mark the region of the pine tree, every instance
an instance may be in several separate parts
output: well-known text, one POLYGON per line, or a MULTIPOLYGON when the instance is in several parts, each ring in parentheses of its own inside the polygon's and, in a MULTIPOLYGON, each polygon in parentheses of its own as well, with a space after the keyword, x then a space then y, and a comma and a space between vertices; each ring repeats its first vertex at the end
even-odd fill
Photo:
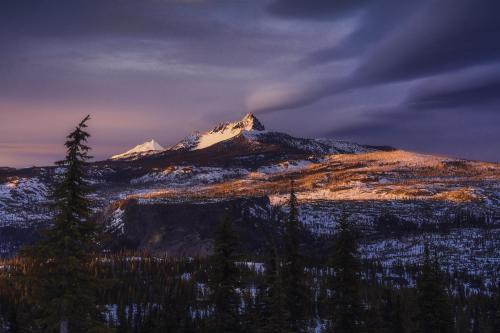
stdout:
POLYGON ((496 296, 492 319, 492 332, 500 332, 500 283, 499 283, 496 289, 496 296))
MULTIPOLYGON (((384 323, 379 309, 378 304, 372 304, 364 313, 364 326, 363 333, 382 333, 384 328, 384 323)), ((377 302, 372 302, 375 303, 377 302)))
POLYGON ((260 295, 257 291, 254 296, 251 291, 244 291, 242 294, 243 310, 240 316, 240 329, 241 333, 252 333, 257 332, 258 328, 259 328, 260 312, 259 306, 257 302, 260 295))
POLYGON ((66 143, 67 153, 65 160, 56 163, 65 172, 57 182, 52 194, 53 204, 55 215, 53 225, 44 232, 40 241, 24 251, 24 255, 33 260, 33 268, 27 277, 30 287, 28 301, 35 309, 38 315, 38 319, 35 325, 37 331, 52 332, 57 330, 61 333, 72 332, 94 332, 101 331, 100 314, 96 305, 96 296, 97 280, 89 273, 89 265, 97 251, 97 226, 91 219, 91 203, 88 198, 89 192, 89 185, 85 179, 85 168, 90 157, 87 152, 91 149, 85 144, 90 136, 86 131, 87 121, 91 118, 87 115, 67 137, 66 143))
POLYGON ((278 251, 274 248, 266 258, 264 275, 265 273, 265 284, 267 287, 265 291, 263 304, 264 303, 261 315, 262 326, 259 332, 264 333, 282 333, 289 332, 288 325, 289 315, 287 311, 285 294, 283 286, 283 279, 281 265, 281 261, 278 255, 278 251))
POLYGON ((417 292, 418 316, 419 331, 423 333, 448 333, 453 331, 453 317, 447 294, 444 285, 442 276, 437 259, 431 260, 427 246, 425 246, 424 255, 424 259, 420 275, 417 281, 417 292))
POLYGON ((186 288, 182 280, 174 279, 171 281, 167 281, 167 285, 165 289, 165 293, 161 311, 160 310, 159 317, 161 321, 160 329, 157 332, 185 332, 189 306, 188 303, 188 296, 186 293, 186 288))
POLYGON ((214 253, 211 258, 211 265, 209 275, 209 286, 212 293, 212 299, 214 307, 213 321, 212 323, 214 332, 218 333, 239 332, 239 314, 238 312, 240 299, 235 289, 239 286, 238 275, 238 270, 235 262, 237 259, 237 251, 238 243, 237 238, 232 228, 232 224, 228 216, 218 226, 214 244, 214 253))
POLYGON ((359 274, 360 264, 357 255, 357 248, 355 232, 349 224, 347 216, 343 213, 339 221, 339 230, 335 242, 332 260, 332 264, 334 272, 332 287, 333 291, 333 311, 332 332, 339 333, 344 333, 359 332, 361 328, 361 304, 359 294, 359 274))
POLYGON ((299 253, 300 241, 300 225, 298 220, 297 199, 294 190, 294 186, 292 181, 289 202, 289 215, 284 227, 284 255, 283 270, 282 274, 284 289, 286 300, 286 310, 289 317, 289 324, 291 332, 301 332, 305 330, 305 322, 306 308, 308 300, 307 294, 308 294, 305 278, 303 259, 299 253))
POLYGON ((380 332, 389 333, 404 333, 405 329, 403 323, 401 304, 401 297, 398 293, 395 300, 394 299, 391 289, 386 289, 383 296, 382 301, 382 314, 383 328, 380 332))
POLYGON ((124 305, 122 301, 118 304, 117 313, 117 327, 116 332, 119 333, 125 333, 129 332, 129 326, 127 321, 126 310, 126 305, 124 305))
POLYGON ((470 331, 473 333, 487 333, 488 331, 485 326, 484 319, 484 317, 480 310, 476 308, 473 312, 472 330, 470 331))
POLYGON ((468 315, 467 308, 467 304, 464 287, 461 283, 456 288, 458 289, 454 304, 456 321, 455 328, 456 333, 470 333, 470 319, 468 315))

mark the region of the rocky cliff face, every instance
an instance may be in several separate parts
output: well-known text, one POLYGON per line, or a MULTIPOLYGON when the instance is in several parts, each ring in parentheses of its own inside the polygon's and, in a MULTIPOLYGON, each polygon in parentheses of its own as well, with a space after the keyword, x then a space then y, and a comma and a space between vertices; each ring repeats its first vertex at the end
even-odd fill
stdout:
POLYGON ((114 211, 106 217, 108 223, 111 227, 111 231, 115 236, 113 246, 120 248, 126 247, 136 250, 142 250, 158 254, 165 254, 177 256, 205 256, 212 252, 213 239, 219 223, 227 218, 233 222, 233 226, 239 237, 242 252, 257 254, 266 248, 266 244, 277 231, 278 227, 277 218, 273 212, 267 196, 260 198, 245 198, 208 202, 204 201, 177 203, 142 203, 137 200, 128 200, 124 202, 114 211))

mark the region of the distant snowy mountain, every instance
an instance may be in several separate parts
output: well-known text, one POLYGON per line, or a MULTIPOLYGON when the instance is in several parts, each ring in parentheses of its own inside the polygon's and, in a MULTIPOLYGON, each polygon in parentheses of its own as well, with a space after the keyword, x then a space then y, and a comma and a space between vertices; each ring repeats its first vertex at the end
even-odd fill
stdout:
POLYGON ((245 132, 251 133, 252 132, 263 132, 265 129, 261 122, 251 113, 247 113, 242 120, 235 122, 228 122, 220 124, 210 131, 203 133, 196 132, 190 135, 171 148, 171 150, 197 150, 206 148, 223 141, 231 139, 245 132))
POLYGON ((143 156, 152 154, 166 150, 152 138, 151 140, 139 145, 138 145, 124 153, 112 156, 111 158, 112 160, 129 159, 134 159, 143 156))

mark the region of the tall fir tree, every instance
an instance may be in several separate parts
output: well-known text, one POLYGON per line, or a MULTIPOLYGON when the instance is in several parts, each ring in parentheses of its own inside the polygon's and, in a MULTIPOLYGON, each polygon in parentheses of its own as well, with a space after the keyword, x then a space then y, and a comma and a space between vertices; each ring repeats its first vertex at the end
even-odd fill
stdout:
POLYGON ((286 300, 286 311, 289 318, 289 327, 291 332, 301 332, 305 331, 305 324, 306 310, 308 302, 308 290, 305 277, 303 257, 300 254, 300 234, 301 230, 298 218, 297 199, 295 193, 294 184, 292 180, 291 185, 289 201, 289 214, 284 226, 284 248, 282 274, 283 284, 286 300))
POLYGON ((449 301, 442 275, 437 258, 431 259, 428 247, 425 245, 423 263, 421 269, 421 273, 417 281, 418 326, 419 332, 426 333, 451 333, 454 329, 454 323, 452 311, 449 301))
POLYGON ((209 283, 214 309, 212 325, 213 332, 220 333, 239 332, 239 307, 240 299, 236 289, 239 285, 238 269, 236 265, 238 244, 238 239, 232 227, 232 223, 228 216, 219 224, 214 243, 214 254, 210 257, 211 265, 209 275, 209 283))
POLYGON ((359 293, 359 279, 360 263, 357 254, 357 244, 355 231, 349 222, 346 214, 342 213, 338 226, 338 232, 335 241, 331 262, 333 269, 332 288, 333 292, 332 299, 333 307, 331 332, 338 333, 345 333, 360 332, 362 329, 362 308, 359 293))
POLYGON ((91 148, 85 144, 90 136, 86 129, 90 116, 86 116, 68 136, 65 144, 67 151, 66 158, 56 163, 64 172, 56 182, 52 195, 53 207, 55 214, 53 225, 44 232, 40 241, 25 250, 24 255, 34 263, 27 277, 29 289, 28 300, 38 317, 31 329, 40 332, 100 332, 104 330, 100 320, 100 313, 96 303, 96 291, 99 283, 90 272, 89 265, 98 251, 97 226, 91 219, 91 203, 88 197, 90 190, 89 184, 85 179, 85 168, 90 157, 88 152, 91 148))

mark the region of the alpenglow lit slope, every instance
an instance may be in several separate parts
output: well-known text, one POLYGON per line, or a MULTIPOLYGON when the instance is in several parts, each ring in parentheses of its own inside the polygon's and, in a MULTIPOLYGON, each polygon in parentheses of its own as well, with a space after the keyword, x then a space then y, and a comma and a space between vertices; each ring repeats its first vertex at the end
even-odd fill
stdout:
POLYGON ((111 159, 115 160, 118 159, 128 159, 159 152, 164 150, 164 148, 153 139, 151 139, 151 140, 139 145, 138 145, 124 153, 112 156, 111 159))
POLYGON ((218 143, 235 137, 245 132, 261 132, 266 131, 264 127, 256 117, 251 113, 247 113, 242 120, 235 122, 228 122, 220 124, 210 131, 203 133, 196 132, 190 135, 170 149, 174 150, 197 150, 206 148, 218 143))

